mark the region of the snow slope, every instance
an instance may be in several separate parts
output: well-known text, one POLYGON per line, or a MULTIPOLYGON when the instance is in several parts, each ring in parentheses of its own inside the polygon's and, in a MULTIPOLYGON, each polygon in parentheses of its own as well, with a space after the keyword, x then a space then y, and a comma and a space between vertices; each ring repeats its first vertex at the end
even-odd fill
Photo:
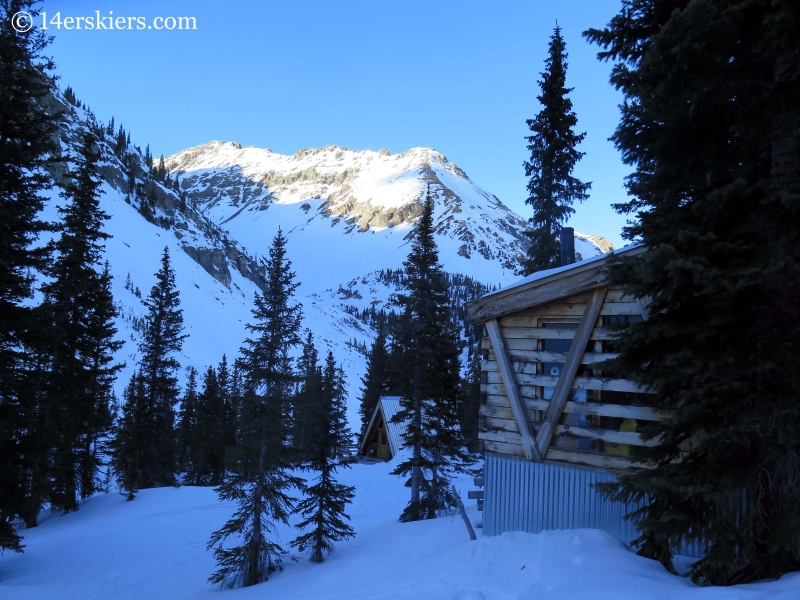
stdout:
MULTIPOLYGON (((561 600, 612 599, 687 600, 786 600, 800 598, 800 573, 787 575, 779 581, 726 588, 698 588, 688 580, 668 574, 658 563, 636 556, 610 535, 596 530, 552 531, 536 535, 518 532, 482 539, 471 542, 461 518, 446 516, 435 520, 401 524, 396 521, 410 494, 400 478, 389 475, 393 463, 360 464, 340 473, 341 482, 356 486, 356 499, 349 509, 357 537, 337 545, 335 552, 322 564, 311 564, 304 555, 298 562, 285 561, 285 568, 260 585, 223 593, 205 581, 214 569, 213 555, 204 549, 210 534, 232 514, 233 505, 219 502, 212 489, 190 487, 143 490, 132 503, 116 493, 89 498, 78 512, 62 516, 43 515, 41 526, 24 532, 25 555, 6 553, 0 556, 0 596, 5 600, 62 600, 220 598, 340 599, 495 600, 550 598, 561 600)), ((285 544, 297 534, 289 527, 280 527, 280 539, 285 544)), ((474 502, 467 501, 467 510, 473 522, 481 519, 474 502)), ((458 485, 466 497, 467 481, 463 478, 458 485)))
MULTIPOLYGON (((164 247, 168 248, 183 311, 186 339, 179 359, 183 367, 194 366, 201 372, 207 365, 216 365, 226 353, 230 364, 236 357, 248 333, 245 326, 252 318, 253 297, 259 290, 253 280, 245 277, 239 264, 229 259, 223 273, 208 262, 204 266, 188 253, 194 251, 234 256, 254 264, 253 258, 243 255, 236 241, 222 240, 224 236, 201 216, 179 212, 177 193, 159 184, 155 184, 161 199, 155 210, 155 216, 175 223, 160 226, 145 219, 137 209, 138 203, 128 192, 126 169, 104 141, 101 145, 102 157, 99 167, 103 176, 101 207, 111 218, 104 223, 104 231, 112 236, 106 243, 105 257, 109 262, 114 300, 120 314, 116 324, 119 332, 117 338, 126 341, 115 358, 126 365, 117 378, 115 387, 118 398, 130 379, 137 360, 139 335, 134 322, 147 314, 143 303, 155 281, 164 247), (138 288, 141 298, 133 293, 138 288), (125 287, 129 279, 131 290, 125 287)), ((358 422, 355 398, 365 367, 365 358, 346 344, 350 339, 369 345, 376 334, 342 309, 340 300, 330 295, 325 299, 316 296, 302 284, 295 299, 303 305, 303 326, 312 330, 321 357, 331 350, 347 374, 349 396, 348 418, 351 423, 358 422)), ((62 152, 65 156, 74 155, 81 134, 94 120, 88 111, 68 105, 61 100, 67 110, 60 132, 62 152)), ((52 189, 42 217, 50 221, 58 221, 57 206, 64 201, 59 197, 60 187, 52 189)), ((144 181, 144 171, 139 171, 137 183, 144 181)), ((264 253, 272 238, 263 240, 264 253)), ((131 156, 140 156, 131 149, 131 156)), ((289 246, 290 253, 298 250, 289 246)))

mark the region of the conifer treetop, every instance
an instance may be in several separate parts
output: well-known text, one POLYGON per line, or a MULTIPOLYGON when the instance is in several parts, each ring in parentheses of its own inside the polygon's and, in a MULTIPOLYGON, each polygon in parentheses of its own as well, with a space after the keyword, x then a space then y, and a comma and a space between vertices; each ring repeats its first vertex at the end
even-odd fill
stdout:
POLYGON ((573 88, 566 87, 567 53, 560 27, 556 25, 550 40, 548 57, 539 84, 541 91, 537 98, 542 107, 536 117, 526 121, 532 135, 526 137, 531 158, 524 163, 526 176, 531 177, 527 186, 529 195, 525 202, 533 208, 533 216, 529 221, 531 228, 527 233, 531 241, 525 268, 526 274, 560 265, 560 228, 574 212, 572 205, 576 200, 580 202, 586 200, 592 183, 585 183, 573 176, 573 170, 584 153, 577 150, 578 144, 584 140, 586 133, 575 134, 577 119, 569 94, 573 88))

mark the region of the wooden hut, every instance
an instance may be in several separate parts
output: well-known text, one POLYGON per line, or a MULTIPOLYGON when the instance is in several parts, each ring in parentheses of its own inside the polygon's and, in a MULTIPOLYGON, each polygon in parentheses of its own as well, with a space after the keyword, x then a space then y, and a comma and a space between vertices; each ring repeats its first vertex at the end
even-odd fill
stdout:
MULTIPOLYGON (((512 530, 538 531, 585 527, 603 529, 628 542, 638 536, 633 525, 623 517, 635 507, 609 501, 598 495, 591 484, 615 480, 616 475, 628 469, 648 467, 636 459, 640 448, 657 442, 643 440, 638 432, 643 422, 669 418, 649 406, 652 396, 629 380, 606 378, 595 364, 614 356, 614 333, 611 326, 647 319, 647 306, 607 283, 603 269, 609 255, 602 255, 581 262, 538 273, 467 304, 467 311, 472 324, 483 324, 479 436, 485 449, 484 534, 493 535, 512 530)), ((645 251, 640 245, 616 252, 633 255, 645 251)))
POLYGON ((392 423, 391 420, 400 409, 400 396, 382 396, 375 407, 359 448, 359 456, 382 460, 389 460, 398 453, 402 445, 401 437, 407 427, 402 423, 392 423))

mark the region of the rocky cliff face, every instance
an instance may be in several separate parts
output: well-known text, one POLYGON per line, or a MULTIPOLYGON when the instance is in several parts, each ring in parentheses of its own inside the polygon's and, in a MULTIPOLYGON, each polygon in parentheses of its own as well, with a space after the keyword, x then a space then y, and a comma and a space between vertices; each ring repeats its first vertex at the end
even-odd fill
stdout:
MULTIPOLYGON (((101 153, 100 174, 102 179, 153 224, 169 231, 179 240, 179 244, 186 253, 218 281, 227 287, 231 284, 231 268, 238 270, 245 277, 258 285, 263 286, 262 269, 252 256, 248 255, 235 240, 231 240, 220 227, 201 212, 191 202, 181 201, 181 192, 163 181, 155 180, 139 149, 132 145, 119 152, 114 151, 112 138, 102 125, 97 123, 91 113, 73 106, 59 96, 53 96, 52 101, 62 115, 59 140, 63 155, 68 156, 75 151, 85 130, 90 129, 98 136, 101 153)), ((64 163, 54 163, 51 167, 51 173, 57 185, 63 184, 64 163)))

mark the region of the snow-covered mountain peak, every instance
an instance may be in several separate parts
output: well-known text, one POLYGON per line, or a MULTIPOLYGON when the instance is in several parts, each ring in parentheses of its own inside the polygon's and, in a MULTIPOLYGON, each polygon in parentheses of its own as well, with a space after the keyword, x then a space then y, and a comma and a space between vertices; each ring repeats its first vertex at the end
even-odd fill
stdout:
POLYGON ((524 221, 495 197, 475 185, 460 168, 434 149, 418 147, 393 155, 385 149, 356 151, 334 145, 297 151, 292 156, 230 142, 213 141, 175 154, 166 160, 167 169, 181 180, 181 187, 205 215, 231 232, 231 236, 251 248, 259 247, 281 227, 305 246, 328 246, 332 250, 345 244, 359 247, 351 264, 362 263, 365 272, 401 264, 408 248, 401 248, 414 220, 421 212, 423 199, 429 187, 434 198, 438 240, 442 253, 441 257, 447 271, 471 273, 490 282, 505 280, 518 270, 524 251, 524 221))

